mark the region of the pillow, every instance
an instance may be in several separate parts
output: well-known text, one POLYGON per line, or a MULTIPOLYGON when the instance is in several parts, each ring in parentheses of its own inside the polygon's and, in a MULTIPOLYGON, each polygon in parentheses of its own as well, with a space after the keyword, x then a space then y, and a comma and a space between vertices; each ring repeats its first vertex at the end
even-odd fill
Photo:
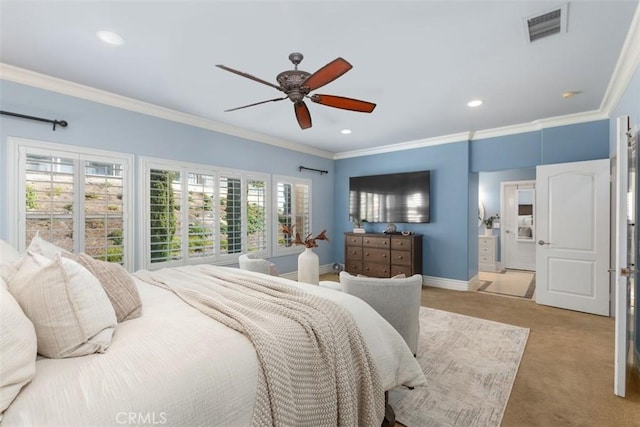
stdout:
POLYGON ((20 253, 12 246, 8 243, 0 239, 0 264, 4 264, 13 262, 21 258, 20 253))
MULTIPOLYGON (((96 277, 105 291, 115 311, 117 321, 121 322, 139 317, 142 312, 142 303, 135 282, 129 274, 120 264, 97 260, 84 253, 77 255, 74 260, 84 267, 96 277)), ((62 254, 66 257, 73 257, 73 254, 62 254)))
POLYGON ((6 288, 4 281, 0 277, 0 338, 0 366, 2 370, 0 376, 0 415, 4 412, 26 384, 30 382, 36 371, 36 363, 37 341, 33 324, 24 313, 16 301, 6 288))
POLYGON ((406 278, 406 275, 404 273, 400 273, 396 275, 391 277, 391 279, 402 279, 406 278))
POLYGON ((17 270, 16 264, 20 261, 21 257, 20 253, 12 246, 6 242, 0 239, 0 278, 4 280, 5 284, 6 284, 17 270))
POLYGON ((75 357, 104 351, 108 348, 117 323, 114 310, 106 294, 97 278, 75 261, 58 256, 52 261, 38 254, 27 252, 27 256, 16 274, 9 283, 9 289, 35 327, 38 352, 45 357, 56 358, 75 357))
POLYGON ((70 252, 60 247, 41 238, 38 231, 31 241, 27 249, 28 251, 42 255, 51 260, 53 260, 58 253, 65 253, 69 254, 70 252))

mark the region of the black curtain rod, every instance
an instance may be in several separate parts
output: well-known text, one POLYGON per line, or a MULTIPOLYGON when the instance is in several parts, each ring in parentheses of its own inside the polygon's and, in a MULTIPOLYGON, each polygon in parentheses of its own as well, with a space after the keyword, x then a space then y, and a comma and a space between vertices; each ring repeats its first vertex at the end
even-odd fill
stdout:
POLYGON ((328 171, 326 170, 322 170, 318 169, 310 168, 303 166, 299 166, 299 171, 306 170, 318 172, 322 175, 323 174, 328 174, 328 171))
POLYGON ((53 131, 55 131, 57 125, 64 127, 68 127, 68 122, 63 120, 54 120, 42 118, 16 113, 5 111, 0 111, 0 114, 5 115, 21 118, 38 121, 49 123, 53 123, 53 131))

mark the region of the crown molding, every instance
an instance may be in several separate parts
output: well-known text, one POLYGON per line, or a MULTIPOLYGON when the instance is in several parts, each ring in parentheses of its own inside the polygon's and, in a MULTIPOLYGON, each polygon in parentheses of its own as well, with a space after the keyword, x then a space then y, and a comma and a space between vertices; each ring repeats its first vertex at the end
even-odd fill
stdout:
POLYGON ((255 132, 185 113, 91 87, 39 73, 0 62, 0 79, 30 86, 130 111, 167 120, 234 136, 316 156, 331 159, 333 158, 333 153, 255 132))
POLYGON ((11 81, 139 113, 201 128, 316 156, 336 160, 412 149, 456 142, 467 141, 538 131, 547 128, 607 119, 616 107, 640 63, 640 3, 639 3, 599 110, 542 119, 530 122, 496 128, 465 132, 365 149, 337 153, 333 153, 229 125, 162 107, 134 99, 27 70, 0 62, 0 78, 11 81))
POLYGON ((483 139, 519 134, 529 132, 539 131, 546 128, 576 124, 599 120, 608 119, 608 115, 600 111, 591 111, 589 112, 579 113, 543 119, 532 122, 476 131, 469 131, 437 137, 389 145, 367 149, 355 150, 346 152, 336 153, 333 158, 335 160, 406 150, 450 143, 465 141, 472 141, 483 139))
POLYGON ((430 138, 388 145, 365 149, 355 150, 334 154, 334 160, 378 154, 412 149, 457 142, 469 141, 471 136, 471 132, 462 132, 460 133, 452 134, 439 137, 430 138))
POLYGON ((601 103, 600 109, 608 118, 612 114, 632 78, 634 73, 640 65, 640 1, 637 7, 624 43, 605 94, 601 103))

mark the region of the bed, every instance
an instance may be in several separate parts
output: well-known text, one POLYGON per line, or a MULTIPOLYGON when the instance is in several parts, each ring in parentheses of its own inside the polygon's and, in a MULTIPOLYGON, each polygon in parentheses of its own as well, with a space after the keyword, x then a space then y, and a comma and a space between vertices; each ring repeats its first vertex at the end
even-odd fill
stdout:
MULTIPOLYGON (((379 393, 400 386, 425 386, 425 376, 401 336, 367 304, 355 297, 334 290, 227 267, 191 266, 149 272, 143 271, 130 276, 140 299, 141 311, 133 318, 117 323, 113 329, 109 345, 101 352, 75 357, 54 358, 38 356, 35 365, 35 374, 23 385, 2 415, 2 426, 92 426, 134 424, 247 426, 252 425, 290 425, 290 419, 277 414, 283 409, 267 408, 268 421, 256 415, 259 407, 266 404, 261 390, 267 368, 255 344, 228 324, 237 320, 215 320, 221 314, 210 315, 187 296, 208 293, 205 276, 210 275, 217 284, 229 276, 236 282, 250 283, 255 287, 268 287, 272 293, 287 288, 296 299, 305 298, 319 301, 324 311, 345 310, 352 316, 364 342, 363 352, 359 353, 350 336, 345 358, 358 353, 358 362, 370 356, 371 372, 357 371, 356 378, 371 376, 373 386, 354 385, 347 394, 334 390, 346 387, 338 377, 330 380, 336 384, 318 391, 322 378, 315 384, 302 384, 298 390, 311 391, 317 394, 294 393, 279 399, 280 406, 296 406, 298 412, 291 416, 308 421, 305 406, 316 404, 316 399, 328 397, 329 417, 338 416, 334 420, 316 425, 350 424, 355 419, 368 419, 367 424, 380 425, 384 412, 384 399, 379 393), (374 400, 377 406, 368 418, 360 418, 368 400, 374 400), (345 418, 344 400, 351 400, 356 414, 345 418), (370 393, 375 393, 375 399, 368 399, 370 393)), ((334 355, 346 351, 320 346, 319 352, 328 360, 334 360, 334 355)), ((295 384, 301 372, 293 368, 290 379, 295 384)), ((284 346, 304 348, 300 343, 284 340, 284 346)), ((271 379, 278 389, 281 377, 279 373, 271 379)), ((59 253, 53 262, 67 263, 59 253)), ((269 405, 279 402, 271 396, 265 401, 269 405)), ((333 332, 335 326, 329 322, 328 329, 333 332)), ((300 360, 307 356, 301 352, 300 360)))

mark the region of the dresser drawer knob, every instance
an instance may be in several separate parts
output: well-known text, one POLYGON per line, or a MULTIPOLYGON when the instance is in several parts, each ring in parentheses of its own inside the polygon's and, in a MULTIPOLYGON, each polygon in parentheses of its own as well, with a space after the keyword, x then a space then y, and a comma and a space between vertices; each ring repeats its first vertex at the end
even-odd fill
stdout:
POLYGON ((402 260, 400 259, 403 259, 403 257, 404 256, 400 255, 399 254, 398 259, 402 260))

